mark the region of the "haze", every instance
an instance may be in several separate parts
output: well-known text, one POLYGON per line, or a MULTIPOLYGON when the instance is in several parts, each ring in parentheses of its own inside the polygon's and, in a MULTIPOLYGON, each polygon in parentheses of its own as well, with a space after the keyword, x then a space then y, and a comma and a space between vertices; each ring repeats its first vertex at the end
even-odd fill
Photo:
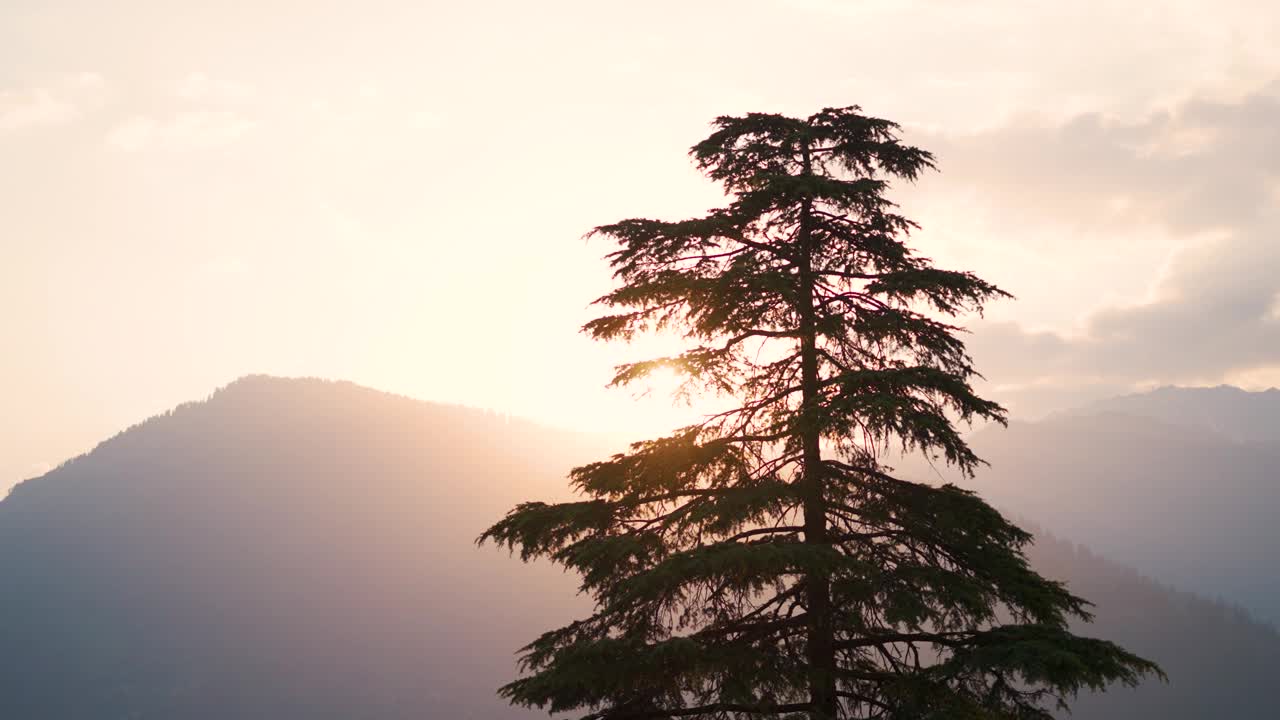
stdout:
POLYGON ((993 392, 1026 418, 1093 399, 1164 384, 1266 387, 1280 382, 1280 243, 1275 236, 1280 146, 1280 8, 1266 2, 977 2, 789 0, 721 3, 114 2, 8 1, 0 10, 0 392, 0 488, 37 474, 134 422, 251 372, 343 378, 420 398, 479 406, 568 428, 638 433, 668 428, 696 411, 603 388, 613 365, 646 349, 594 345, 575 333, 609 283, 602 244, 580 239, 591 226, 629 216, 678 217, 705 210, 721 199, 683 154, 716 115, 852 104, 905 123, 907 140, 939 153, 942 172, 894 195, 924 227, 917 244, 944 265, 977 271, 1018 295, 974 326, 973 347, 993 392))

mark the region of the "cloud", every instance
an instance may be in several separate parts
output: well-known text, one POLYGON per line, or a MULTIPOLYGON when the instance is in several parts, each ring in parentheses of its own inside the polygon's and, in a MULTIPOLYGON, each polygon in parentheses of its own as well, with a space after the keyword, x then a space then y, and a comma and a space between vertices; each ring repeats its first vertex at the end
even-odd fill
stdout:
POLYGON ((1275 199, 1273 179, 1280 168, 1280 139, 1273 130, 1280 115, 1280 82, 1271 86, 1233 102, 1193 100, 1134 122, 1113 121, 1100 114, 1082 114, 1060 125, 1017 124, 981 134, 938 140, 937 149, 947 172, 956 172, 1001 195, 1014 220, 1031 213, 1078 225, 1155 222, 1179 233, 1232 226, 1275 199))
MULTIPOLYGON (((862 74, 856 89, 863 103, 878 95, 904 106, 920 95, 929 98, 910 112, 955 129, 959 124, 988 125, 1030 108, 1058 119, 1099 108, 1130 117, 1140 116, 1153 105, 1205 90, 1236 92, 1255 87, 1277 72, 1276 40, 1280 39, 1280 6, 1251 0, 1166 0, 1162 3, 1079 0, 1072 2, 1033 2, 1008 0, 774 0, 785 7, 779 15, 813 18, 804 29, 806 36, 828 39, 832 46, 856 46, 860 62, 852 63, 846 72, 862 74), (892 56, 892 73, 862 72, 861 66, 892 56), (871 89, 876 74, 892 78, 895 85, 882 93, 871 89)), ((893 117, 913 119, 897 109, 893 117)))
POLYGON ((180 112, 161 120, 149 115, 136 115, 122 122, 109 131, 106 140, 108 147, 123 152, 137 152, 150 149, 177 151, 184 151, 214 148, 227 145, 238 140, 255 127, 255 123, 237 112, 226 110, 200 110, 180 112))
MULTIPOLYGON (((1113 278, 1150 287, 1141 301, 1095 307, 1074 327, 1038 332, 1016 322, 979 322, 969 343, 981 370, 1010 396, 1056 389, 1132 388, 1150 384, 1219 382, 1280 365, 1280 173, 1280 82, 1233 101, 1192 100, 1133 122, 1119 122, 1091 113, 1057 125, 1019 124, 967 136, 935 138, 947 170, 970 181, 1005 238, 1024 226, 1051 223, 1082 240, 1072 246, 1038 248, 1078 267, 1080 294, 1058 301, 1087 303, 1097 280, 1088 276, 1091 261, 1098 265, 1144 230, 1155 228, 1167 247, 1146 264, 1162 266, 1157 278, 1113 278)), ((1153 244, 1147 254, 1161 251, 1153 244)))
POLYGON ((49 90, 41 88, 23 93, 9 91, 0 93, 0 131, 18 130, 36 126, 66 123, 77 115, 76 107, 71 103, 57 97, 49 90))
POLYGON ((231 104, 243 102, 252 96, 253 90, 249 85, 231 80, 211 77, 203 72, 193 72, 184 77, 179 83, 175 93, 179 98, 190 102, 218 104, 231 104))
POLYGON ((222 147, 236 142, 256 127, 257 123, 245 114, 246 107, 254 97, 253 88, 241 82, 211 76, 202 72, 192 72, 181 78, 171 92, 179 102, 176 107, 166 113, 136 114, 122 120, 109 130, 106 137, 106 144, 110 149, 127 153, 147 151, 191 151, 222 147))
POLYGON ((38 127, 64 124, 72 121, 99 102, 105 89, 105 81, 97 73, 83 73, 65 77, 50 87, 41 87, 25 90, 0 90, 0 132, 23 130, 38 127))
POLYGON ((982 367, 1001 382, 1032 383, 1049 381, 1072 383, 1107 381, 1120 384, 1213 382, 1230 374, 1280 364, 1280 323, 1275 315, 1276 297, 1280 290, 1280 214, 1269 215, 1222 238, 1179 252, 1168 276, 1158 287, 1159 299, 1135 306, 1109 308, 1090 315, 1079 333, 1031 332, 1011 322, 977 327, 971 346, 982 367))

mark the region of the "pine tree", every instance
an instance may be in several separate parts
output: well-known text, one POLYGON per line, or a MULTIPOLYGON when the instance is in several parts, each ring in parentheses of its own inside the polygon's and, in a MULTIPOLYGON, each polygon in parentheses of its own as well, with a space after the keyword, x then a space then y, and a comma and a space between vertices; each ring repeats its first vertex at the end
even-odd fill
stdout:
POLYGON ((680 372, 690 387, 723 395, 733 407, 668 437, 632 444, 630 451, 571 471, 581 502, 521 504, 479 538, 517 549, 525 560, 544 556, 577 572, 597 609, 592 616, 544 634, 523 649, 522 676, 499 691, 514 704, 611 720, 682 717, 937 718, 1047 718, 1081 689, 1135 683, 1158 667, 1106 641, 1076 637, 1066 627, 1073 618, 1089 619, 1088 602, 1030 569, 1022 550, 1032 538, 968 490, 899 480, 885 461, 891 452, 919 452, 971 474, 980 465, 955 423, 1005 422, 1004 408, 975 394, 970 381, 976 374, 953 320, 1006 293, 970 273, 938 269, 904 243, 914 226, 885 195, 891 179, 912 181, 935 164, 931 153, 899 142, 899 126, 847 106, 799 118, 764 113, 716 119, 713 134, 690 150, 700 170, 726 188, 728 206, 682 222, 629 219, 593 230, 619 245, 609 257, 620 287, 597 301, 614 310, 583 327, 593 337, 610 341, 653 330, 679 331, 690 344, 682 354, 619 366, 613 384, 626 385, 664 367, 680 372))

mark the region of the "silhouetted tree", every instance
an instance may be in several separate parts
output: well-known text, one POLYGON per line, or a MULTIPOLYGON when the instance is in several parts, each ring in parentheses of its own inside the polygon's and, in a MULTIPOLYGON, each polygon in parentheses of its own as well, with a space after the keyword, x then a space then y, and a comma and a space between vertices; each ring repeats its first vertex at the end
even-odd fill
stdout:
POLYGON ((680 371, 691 386, 731 397, 734 407, 665 438, 636 443, 629 452, 573 470, 572 485, 590 499, 562 504, 522 503, 480 538, 519 549, 523 558, 547 557, 577 571, 597 607, 594 615, 543 635, 523 649, 523 676, 500 690, 513 703, 559 711, 587 709, 589 718, 750 717, 806 714, 811 718, 1043 718, 1081 688, 1135 682, 1156 666, 1108 642, 1077 637, 1066 630, 1071 617, 1087 617, 1087 602, 1031 570, 1021 550, 1031 538, 970 492, 897 480, 879 458, 890 444, 947 461, 968 474, 980 463, 951 421, 1005 421, 1003 408, 974 394, 969 381, 975 373, 951 319, 1006 293, 969 273, 940 270, 903 243, 913 224, 884 196, 891 178, 912 180, 934 164, 930 153, 900 143, 897 125, 848 106, 798 118, 767 114, 717 118, 714 133, 690 151, 702 171, 725 186, 732 202, 699 218, 676 222, 633 219, 595 229, 621 246, 609 256, 621 286, 598 302, 621 310, 588 323, 584 331, 606 341, 656 329, 678 329, 693 345, 677 356, 620 366, 613 383, 628 384, 661 367, 680 371))

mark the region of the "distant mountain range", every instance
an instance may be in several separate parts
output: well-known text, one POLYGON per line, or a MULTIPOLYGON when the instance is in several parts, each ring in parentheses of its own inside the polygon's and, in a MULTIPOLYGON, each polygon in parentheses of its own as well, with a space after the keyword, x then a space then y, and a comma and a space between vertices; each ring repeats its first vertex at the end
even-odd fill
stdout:
MULTIPOLYGON (((439 717, 495 720, 536 715, 506 707, 492 691, 515 674, 512 652, 543 630, 588 611, 573 578, 545 565, 525 565, 472 539, 518 500, 566 498, 565 471, 610 451, 609 442, 459 407, 430 404, 336 382, 250 377, 121 433, 88 454, 18 486, 0 507, 0 718, 71 720, 114 718, 209 720, 389 719, 439 717)), ((1232 441, 1131 415, 1072 416, 974 439, 1005 476, 984 475, 977 483, 1056 534, 1158 562, 1150 544, 1161 528, 1182 554, 1230 537, 1260 577, 1273 565, 1252 550, 1269 542, 1262 529, 1239 530, 1262 520, 1269 482, 1262 453, 1230 466, 1232 441), (1216 492, 1191 512, 1190 495, 1213 466, 1216 492), (1085 534, 1059 532, 1065 524, 1085 534)), ((1037 566, 1097 603, 1098 621, 1082 632, 1115 640, 1164 663, 1173 681, 1081 698, 1076 718, 1271 718, 1274 667, 1280 667, 1280 640, 1275 631, 1228 604, 1178 592, 1046 533, 1032 551, 1037 566)))
POLYGON ((1148 392, 1121 396, 1097 402, 1066 412, 1061 415, 1084 416, 1113 413, 1156 420, 1193 429, 1206 430, 1237 442, 1280 446, 1280 389, 1273 388, 1260 392, 1249 392, 1236 387, 1224 386, 1200 388, 1164 387, 1148 392))
POLYGON ((1036 568, 1046 576, 1067 581, 1072 591, 1094 602, 1096 617, 1092 624, 1077 623, 1076 632, 1109 639, 1160 664, 1170 677, 1167 684, 1149 680, 1137 689, 1111 688, 1107 692, 1084 694, 1073 703, 1070 717, 1085 720, 1229 718, 1275 718, 1274 702, 1269 696, 1280 661, 1280 635, 1273 626, 1257 621, 1237 606, 1172 589, 1129 568, 1106 560, 1085 547, 1061 540, 1029 523, 1023 524, 1038 535, 1029 555, 1036 568))
MULTIPOLYGON (((991 464, 970 483, 942 470, 941 475, 976 489, 997 506, 1034 520, 1052 533, 1084 543, 1109 558, 1136 568, 1176 587, 1240 603, 1267 620, 1280 625, 1280 525, 1274 521, 1280 514, 1280 392, 1249 393, 1233 388, 1187 389, 1166 388, 1144 395, 1127 396, 1033 423, 1014 423, 1008 428, 988 427, 971 438, 975 451, 991 464)), ((934 478, 933 471, 913 465, 912 475, 934 478)))

